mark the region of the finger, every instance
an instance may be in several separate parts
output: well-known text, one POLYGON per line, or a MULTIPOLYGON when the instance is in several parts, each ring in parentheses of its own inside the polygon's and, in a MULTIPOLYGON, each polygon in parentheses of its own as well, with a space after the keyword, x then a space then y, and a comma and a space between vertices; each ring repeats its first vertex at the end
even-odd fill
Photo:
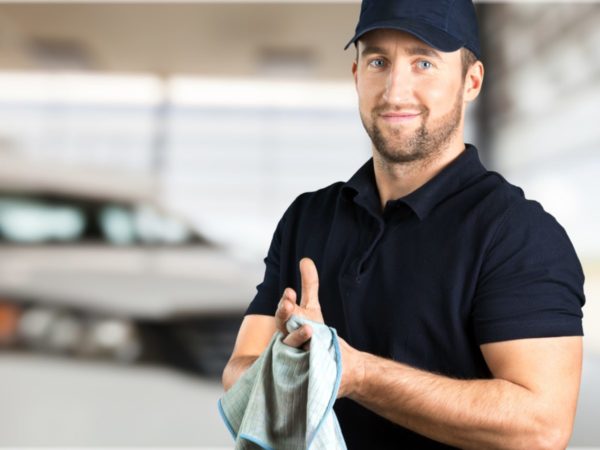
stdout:
POLYGON ((313 261, 309 258, 302 258, 299 263, 300 267, 302 289, 300 306, 305 308, 320 307, 318 299, 318 293, 319 283, 317 270, 313 261))
POLYGON ((288 309, 291 305, 292 308, 296 303, 296 295, 295 291, 291 288, 289 288, 289 287, 285 289, 279 302, 277 311, 280 311, 279 310, 287 305, 288 309))
POLYGON ((285 327, 285 324, 289 319, 295 310, 296 304, 296 294, 294 290, 290 288, 286 288, 278 305, 275 315, 277 326, 285 335, 287 335, 287 331, 285 327))
POLYGON ((284 323, 287 322, 293 313, 294 309, 294 305, 288 299, 282 298, 278 307, 275 314, 277 320, 284 323))
POLYGON ((283 343, 289 346, 297 348, 301 347, 311 338, 312 334, 312 328, 308 325, 304 325, 299 328, 291 333, 290 333, 284 338, 283 343))
POLYGON ((284 289, 284 291, 282 297, 287 299, 294 303, 296 303, 296 293, 294 289, 289 287, 288 287, 284 289))

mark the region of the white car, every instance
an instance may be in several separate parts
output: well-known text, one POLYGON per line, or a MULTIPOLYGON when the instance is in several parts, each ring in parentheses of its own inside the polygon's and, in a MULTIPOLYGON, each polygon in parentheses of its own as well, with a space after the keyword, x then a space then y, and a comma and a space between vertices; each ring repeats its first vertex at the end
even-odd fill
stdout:
POLYGON ((252 298, 263 269, 262 264, 253 265, 236 259, 224 249, 212 243, 183 222, 149 206, 77 198, 0 195, 0 346, 88 357, 108 356, 121 361, 158 361, 210 375, 219 375, 230 353, 243 312, 252 298))

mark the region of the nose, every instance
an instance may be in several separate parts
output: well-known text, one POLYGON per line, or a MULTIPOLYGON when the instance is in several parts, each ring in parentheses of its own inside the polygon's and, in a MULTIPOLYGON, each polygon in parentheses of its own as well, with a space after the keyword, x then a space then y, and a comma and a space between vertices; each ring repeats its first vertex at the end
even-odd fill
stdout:
POLYGON ((411 74, 411 70, 410 66, 395 64, 389 72, 386 82, 386 88, 384 94, 384 99, 389 105, 410 103, 412 98, 413 88, 413 80, 411 74))

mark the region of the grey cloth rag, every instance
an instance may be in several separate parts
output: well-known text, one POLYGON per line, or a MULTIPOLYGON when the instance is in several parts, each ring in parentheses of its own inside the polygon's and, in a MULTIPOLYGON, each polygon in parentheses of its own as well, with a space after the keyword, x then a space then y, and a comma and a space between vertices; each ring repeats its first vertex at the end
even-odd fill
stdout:
POLYGON ((341 379, 342 365, 337 333, 335 329, 293 314, 286 326, 290 332, 307 323, 312 326, 313 331, 308 350, 294 348, 283 343, 282 332, 276 332, 265 350, 218 402, 219 411, 227 427, 235 440, 235 449, 314 450, 326 450, 347 449, 336 415, 333 409, 341 379))

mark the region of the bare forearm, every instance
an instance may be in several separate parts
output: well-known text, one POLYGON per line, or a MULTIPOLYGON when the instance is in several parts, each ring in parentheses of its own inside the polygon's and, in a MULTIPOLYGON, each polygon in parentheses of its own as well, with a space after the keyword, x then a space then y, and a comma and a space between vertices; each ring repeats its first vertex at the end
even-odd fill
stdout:
POLYGON ((376 413, 404 427, 435 440, 465 449, 519 449, 558 448, 561 437, 555 435, 556 431, 549 424, 550 409, 541 406, 534 393, 524 387, 501 379, 483 380, 459 380, 423 371, 389 360, 365 353, 360 353, 364 363, 364 374, 361 382, 349 397, 376 413))
POLYGON ((256 360, 260 356, 240 356, 230 360, 227 364, 223 372, 222 379, 222 383, 225 391, 229 390, 245 372, 256 360))

